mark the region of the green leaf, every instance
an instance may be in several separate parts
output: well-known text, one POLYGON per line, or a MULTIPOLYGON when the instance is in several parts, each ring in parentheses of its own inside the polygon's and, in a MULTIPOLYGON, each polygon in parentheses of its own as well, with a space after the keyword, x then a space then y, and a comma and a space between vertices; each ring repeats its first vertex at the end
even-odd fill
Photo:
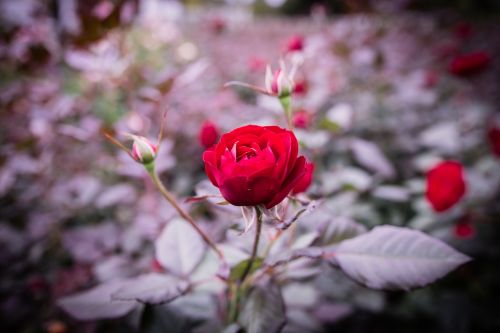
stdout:
MULTIPOLYGON (((249 264, 250 259, 246 259, 237 264, 236 266, 231 269, 230 276, 230 280, 235 281, 239 281, 242 277, 246 269, 249 264)), ((261 267, 263 262, 263 258, 257 257, 253 262, 251 267, 249 271, 249 274, 251 274, 261 267)))
POLYGON ((247 333, 275 333, 280 332, 286 322, 284 301, 283 300, 279 286, 271 281, 263 285, 258 285, 251 289, 242 308, 239 319, 239 323, 244 327, 247 333))

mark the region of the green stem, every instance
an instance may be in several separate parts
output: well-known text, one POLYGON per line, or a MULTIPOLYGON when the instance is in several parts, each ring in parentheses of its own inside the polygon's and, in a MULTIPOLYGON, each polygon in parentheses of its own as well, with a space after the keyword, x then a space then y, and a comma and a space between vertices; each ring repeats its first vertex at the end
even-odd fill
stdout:
POLYGON ((256 258, 261 232, 262 222, 262 213, 259 208, 255 207, 257 216, 257 220, 256 231, 253 245, 252 252, 247 265, 244 272, 243 273, 240 280, 241 282, 245 281, 246 278, 249 273, 250 272, 256 258))
POLYGON ((156 171, 154 162, 144 165, 154 184, 161 193, 166 200, 176 209, 180 216, 186 220, 198 233, 202 238, 206 244, 214 250, 220 259, 224 260, 223 254, 213 241, 208 237, 202 229, 198 226, 194 220, 177 202, 174 196, 165 188, 158 175, 156 171))
POLYGON ((262 214, 261 210, 257 206, 255 208, 257 215, 257 223, 255 236, 252 251, 246 267, 239 281, 236 282, 236 284, 230 284, 231 298, 229 305, 228 316, 229 323, 236 323, 239 315, 240 306, 242 295, 244 291, 243 285, 249 274, 257 256, 257 251, 261 233, 262 223, 262 214))
POLYGON ((280 95, 279 100, 284 110, 286 119, 287 125, 290 130, 293 130, 292 114, 291 101, 291 94, 287 95, 281 96, 280 95))

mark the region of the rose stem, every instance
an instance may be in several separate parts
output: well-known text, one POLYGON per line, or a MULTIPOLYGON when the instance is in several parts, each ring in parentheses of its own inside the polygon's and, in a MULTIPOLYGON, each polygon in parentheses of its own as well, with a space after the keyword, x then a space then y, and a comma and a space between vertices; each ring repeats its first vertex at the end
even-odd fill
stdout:
POLYGON ((230 300, 229 307, 228 315, 229 319, 229 324, 237 321, 239 314, 239 310, 242 293, 242 285, 250 272, 256 258, 261 232, 262 222, 262 214, 261 210, 257 207, 255 207, 256 212, 257 216, 257 223, 255 236, 251 255, 248 261, 248 263, 241 277, 235 286, 231 287, 230 291, 232 300, 230 300))
POLYGON ((204 232, 196 223, 192 217, 178 204, 174 196, 165 188, 163 184, 159 178, 157 173, 155 169, 155 165, 153 161, 152 163, 144 165, 154 184, 161 193, 166 200, 176 209, 180 216, 190 223, 193 228, 195 229, 205 242, 205 243, 213 249, 219 257, 220 259, 224 260, 224 255, 216 245, 204 232))
POLYGON ((293 130, 292 114, 291 101, 291 95, 287 95, 279 97, 279 100, 284 110, 286 119, 287 125, 290 130, 293 130))
POLYGON ((245 269, 241 277, 240 281, 244 281, 249 273, 253 265, 256 258, 257 251, 261 233, 262 221, 262 213, 258 207, 255 207, 256 212, 257 216, 257 221, 255 237, 254 241, 251 255, 248 261, 248 264, 245 269))

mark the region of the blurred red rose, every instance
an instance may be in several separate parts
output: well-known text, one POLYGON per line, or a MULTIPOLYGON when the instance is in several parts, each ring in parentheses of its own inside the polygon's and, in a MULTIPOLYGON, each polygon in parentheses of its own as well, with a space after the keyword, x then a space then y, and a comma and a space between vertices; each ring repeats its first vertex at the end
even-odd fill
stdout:
POLYGON ((296 81, 294 87, 294 94, 301 95, 303 95, 307 93, 308 85, 307 87, 307 82, 304 80, 298 80, 300 81, 296 81))
POLYGON ((473 237, 475 233, 475 229, 473 225, 470 223, 464 223, 463 222, 456 224, 454 227, 453 232, 456 237, 460 239, 467 239, 473 237))
POLYGON ((311 122, 311 114, 307 111, 303 109, 300 110, 294 113, 292 121, 295 128, 305 129, 309 127, 311 122))
POLYGON ((315 167, 314 163, 310 162, 312 163, 306 163, 306 172, 297 184, 292 191, 293 194, 297 194, 299 193, 306 192, 308 188, 309 188, 311 184, 313 179, 313 175, 315 167))
POLYGON ((205 151, 203 155, 206 174, 214 185, 219 188, 222 195, 228 202, 236 206, 252 206, 263 205, 267 208, 272 208, 286 198, 286 197, 299 182, 306 172, 307 167, 305 158, 298 155, 298 142, 293 132, 276 126, 268 126, 246 125, 223 135, 218 143, 212 148, 205 151))
POLYGON ((449 71, 453 74, 460 76, 465 76, 473 74, 485 69, 490 64, 491 58, 489 54, 483 51, 479 51, 457 56, 450 62, 449 71))
POLYGON ((291 37, 287 40, 286 47, 287 52, 291 52, 304 50, 303 49, 304 45, 304 41, 302 36, 298 35, 295 35, 291 37))
POLYGON ((488 131, 488 137, 492 150, 493 153, 498 157, 500 157, 500 128, 496 127, 491 127, 488 131))
POLYGON ((207 122, 204 122, 200 129, 199 134, 199 141, 201 145, 205 148, 209 148, 213 146, 217 141, 219 134, 218 130, 215 124, 211 123, 213 122, 205 121, 207 122))
POLYGON ((440 212, 444 211, 450 208, 458 202, 462 198, 465 193, 466 189, 462 165, 458 162, 454 161, 443 161, 427 172, 427 182, 426 197, 435 211, 440 212))

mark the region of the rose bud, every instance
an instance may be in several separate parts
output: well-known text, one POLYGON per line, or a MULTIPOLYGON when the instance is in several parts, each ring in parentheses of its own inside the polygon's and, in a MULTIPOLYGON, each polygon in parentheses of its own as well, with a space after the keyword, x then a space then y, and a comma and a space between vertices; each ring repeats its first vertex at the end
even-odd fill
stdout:
POLYGON ((230 203, 236 206, 255 206, 262 205, 269 209, 282 202, 303 177, 307 169, 306 159, 302 156, 298 156, 298 142, 293 132, 276 126, 268 126, 246 125, 223 135, 217 144, 203 153, 206 174, 214 186, 218 187, 223 197, 230 203))
POLYGON ((137 136, 133 135, 133 140, 132 150, 131 154, 135 161, 144 164, 148 164, 152 162, 156 157, 158 149, 157 145, 153 144, 146 138, 141 136, 137 136))
POLYGON ((205 122, 204 122, 200 129, 198 138, 201 145, 202 146, 206 149, 211 147, 216 143, 219 136, 219 133, 217 127, 211 122, 207 121, 205 122))
POLYGON ((309 127, 311 122, 311 114, 307 111, 303 109, 302 109, 294 113, 292 121, 295 128, 305 129, 309 127))
POLYGON ((313 175, 315 167, 314 163, 310 162, 306 164, 306 172, 297 184, 292 191, 293 194, 297 194, 308 191, 307 190, 311 184, 313 179, 313 175))
POLYGON ((464 178, 464 173, 462 165, 458 162, 454 161, 443 161, 428 171, 426 179, 426 184, 427 186, 425 196, 433 208, 437 212, 442 212, 454 206, 464 195, 466 190, 466 186, 464 178))
POLYGON ((283 60, 280 63, 280 68, 273 73, 270 66, 267 66, 266 71, 266 77, 265 81, 268 94, 275 95, 279 97, 284 97, 288 96, 292 93, 295 88, 295 84, 293 80, 296 71, 299 65, 298 61, 294 63, 292 69, 288 72, 283 60))
POLYGON ((304 40, 302 36, 298 35, 293 35, 295 36, 290 37, 287 42, 286 45, 286 51, 289 52, 302 51, 304 46, 304 40))
POLYGON ((500 157, 500 127, 493 126, 491 127, 490 127, 487 134, 488 138, 493 154, 497 156, 498 157, 500 157))
POLYGON ((466 76, 474 74, 479 72, 487 68, 490 63, 491 59, 490 55, 485 52, 480 51, 458 56, 453 59, 450 64, 449 69, 450 73, 459 76, 466 76))

